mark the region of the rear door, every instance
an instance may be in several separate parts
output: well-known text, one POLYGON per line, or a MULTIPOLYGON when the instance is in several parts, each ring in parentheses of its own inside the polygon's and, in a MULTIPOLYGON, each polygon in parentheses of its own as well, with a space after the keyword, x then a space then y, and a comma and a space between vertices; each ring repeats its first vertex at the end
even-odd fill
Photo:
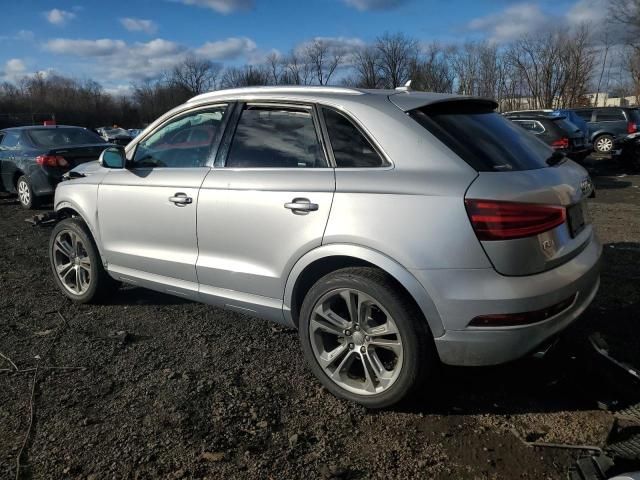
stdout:
POLYGON ((310 105, 259 103, 238 104, 236 129, 228 131, 228 146, 220 153, 214 169, 208 174, 201 188, 197 214, 199 250, 197 269, 202 300, 275 319, 282 318, 282 299, 287 276, 294 263, 307 252, 321 245, 335 190, 334 172, 329 163, 321 137, 315 108, 310 105))
POLYGON ((196 211, 199 188, 210 170, 214 153, 226 116, 227 105, 217 105, 190 111, 173 117, 141 140, 132 154, 126 169, 110 170, 99 187, 98 204, 100 234, 109 271, 117 277, 132 283, 192 298, 197 298, 198 284, 195 265, 198 254, 198 245, 196 227, 196 211), (182 132, 189 131, 197 126, 210 132, 206 140, 197 139, 192 143, 183 140, 182 132))

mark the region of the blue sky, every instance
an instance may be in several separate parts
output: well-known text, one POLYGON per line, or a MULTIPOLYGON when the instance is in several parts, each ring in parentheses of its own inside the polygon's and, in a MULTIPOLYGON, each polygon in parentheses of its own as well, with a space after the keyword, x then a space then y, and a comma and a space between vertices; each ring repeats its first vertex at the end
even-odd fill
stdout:
POLYGON ((284 53, 316 37, 323 37, 347 46, 355 46, 371 41, 384 32, 402 32, 425 42, 461 42, 467 39, 485 39, 495 42, 505 42, 555 23, 571 25, 597 20, 600 10, 605 8, 606 0, 299 0, 22 0, 4 2, 0 25, 0 80, 14 81, 28 73, 51 70, 81 78, 93 78, 111 90, 125 89, 133 81, 152 77, 189 53, 195 53, 227 65, 259 62, 271 51, 284 53))

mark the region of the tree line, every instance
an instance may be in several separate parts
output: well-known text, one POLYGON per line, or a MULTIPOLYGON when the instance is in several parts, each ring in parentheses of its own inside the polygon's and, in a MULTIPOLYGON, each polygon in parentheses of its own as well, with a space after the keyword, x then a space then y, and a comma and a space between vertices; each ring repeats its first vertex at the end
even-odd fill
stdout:
MULTIPOLYGON (((412 89, 496 98, 501 109, 569 107, 589 105, 588 92, 613 89, 603 73, 612 66, 609 39, 601 38, 586 25, 572 30, 557 29, 544 34, 527 36, 501 46, 485 41, 471 41, 461 44, 422 43, 417 39, 401 33, 385 33, 369 44, 347 46, 335 40, 316 38, 286 54, 271 53, 262 63, 227 67, 207 59, 190 56, 156 78, 134 83, 128 96, 117 96, 107 93, 100 84, 92 80, 78 80, 58 74, 37 73, 23 78, 16 83, 0 83, 0 125, 38 123, 54 114, 58 123, 78 124, 93 127, 115 123, 127 127, 144 126, 171 108, 198 94, 215 89, 263 85, 342 85, 363 88, 396 88, 411 80, 412 89)), ((630 44, 617 54, 625 56, 616 68, 626 70, 615 87, 623 95, 640 95, 640 45, 630 44)), ((640 13, 619 18, 631 32, 640 33, 640 13)))

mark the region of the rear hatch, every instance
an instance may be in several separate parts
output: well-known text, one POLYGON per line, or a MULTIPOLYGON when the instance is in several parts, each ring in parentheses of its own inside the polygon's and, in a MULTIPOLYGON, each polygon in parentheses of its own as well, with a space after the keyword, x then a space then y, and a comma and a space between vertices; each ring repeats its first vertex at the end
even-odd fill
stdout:
POLYGON ((580 128, 565 117, 552 117, 553 122, 568 139, 568 151, 570 152, 583 150, 586 148, 584 134, 580 128))
POLYGON ((455 99, 408 110, 408 114, 477 171, 478 175, 468 188, 464 200, 469 218, 479 240, 495 269, 503 275, 516 276, 535 274, 562 265, 580 253, 588 244, 592 237, 592 231, 587 212, 586 198, 591 194, 592 186, 587 171, 493 110, 496 106, 485 101, 455 99))

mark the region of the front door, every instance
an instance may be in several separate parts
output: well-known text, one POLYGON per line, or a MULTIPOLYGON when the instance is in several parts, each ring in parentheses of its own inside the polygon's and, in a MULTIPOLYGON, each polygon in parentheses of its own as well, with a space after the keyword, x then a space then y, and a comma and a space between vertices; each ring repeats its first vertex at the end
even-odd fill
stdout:
POLYGON ((321 245, 331 206, 335 185, 334 170, 328 165, 313 107, 296 105, 247 104, 243 106, 233 138, 220 168, 213 168, 202 185, 198 206, 198 225, 199 253, 197 271, 203 300, 278 320, 282 318, 282 299, 287 276, 295 261, 309 251, 321 245))
POLYGON ((98 203, 100 234, 109 271, 115 276, 128 282, 192 298, 197 298, 198 282, 195 267, 198 251, 196 224, 196 212, 199 188, 210 170, 212 152, 222 129, 226 106, 222 105, 192 111, 170 119, 141 141, 133 153, 126 169, 109 171, 99 188, 98 203))

